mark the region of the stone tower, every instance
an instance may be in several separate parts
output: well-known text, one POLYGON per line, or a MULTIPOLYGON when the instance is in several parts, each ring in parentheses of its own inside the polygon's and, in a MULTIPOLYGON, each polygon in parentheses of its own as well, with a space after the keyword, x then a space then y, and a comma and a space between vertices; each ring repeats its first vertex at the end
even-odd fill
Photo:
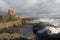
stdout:
POLYGON ((8 14, 10 15, 14 15, 14 11, 12 10, 8 10, 8 14))

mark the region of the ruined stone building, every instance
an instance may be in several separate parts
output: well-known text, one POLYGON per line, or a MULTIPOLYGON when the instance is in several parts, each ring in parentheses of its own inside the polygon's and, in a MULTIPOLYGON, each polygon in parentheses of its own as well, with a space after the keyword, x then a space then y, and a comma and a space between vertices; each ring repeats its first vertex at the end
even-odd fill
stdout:
POLYGON ((14 11, 12 10, 8 10, 8 14, 10 15, 14 15, 14 11))

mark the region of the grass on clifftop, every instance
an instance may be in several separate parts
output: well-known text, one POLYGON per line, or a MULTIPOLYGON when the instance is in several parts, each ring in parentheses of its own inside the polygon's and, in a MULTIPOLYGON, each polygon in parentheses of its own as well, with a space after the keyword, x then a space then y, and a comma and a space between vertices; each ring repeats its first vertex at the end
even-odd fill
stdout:
POLYGON ((20 20, 20 17, 19 17, 15 15, 10 15, 2 14, 4 15, 0 15, 0 22, 5 22, 9 21, 20 20))

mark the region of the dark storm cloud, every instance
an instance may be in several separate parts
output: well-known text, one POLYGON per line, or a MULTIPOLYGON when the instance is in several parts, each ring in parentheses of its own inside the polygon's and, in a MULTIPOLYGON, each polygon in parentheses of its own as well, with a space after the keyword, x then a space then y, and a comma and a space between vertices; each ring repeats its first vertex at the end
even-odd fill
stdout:
POLYGON ((29 16, 37 16, 38 15, 39 16, 44 15, 42 16, 46 15, 50 16, 50 15, 54 16, 52 15, 60 15, 60 0, 0 0, 0 11, 5 11, 9 9, 13 9, 14 11, 18 13, 22 13, 22 15, 26 16, 24 15, 29 16))

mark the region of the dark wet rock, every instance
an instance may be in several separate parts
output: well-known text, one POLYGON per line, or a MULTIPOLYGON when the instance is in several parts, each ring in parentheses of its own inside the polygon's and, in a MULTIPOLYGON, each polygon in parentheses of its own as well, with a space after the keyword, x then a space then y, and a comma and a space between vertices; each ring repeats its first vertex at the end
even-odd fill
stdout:
POLYGON ((20 37, 22 38, 15 38, 12 40, 27 40, 27 39, 20 37))
POLYGON ((47 31, 44 32, 40 35, 41 34, 37 34, 37 31, 40 29, 42 29, 46 27, 47 26, 55 26, 50 24, 49 24, 42 22, 38 24, 33 26, 32 29, 33 29, 33 33, 36 35, 36 39, 39 40, 60 40, 60 34, 58 34, 48 35, 47 31))

